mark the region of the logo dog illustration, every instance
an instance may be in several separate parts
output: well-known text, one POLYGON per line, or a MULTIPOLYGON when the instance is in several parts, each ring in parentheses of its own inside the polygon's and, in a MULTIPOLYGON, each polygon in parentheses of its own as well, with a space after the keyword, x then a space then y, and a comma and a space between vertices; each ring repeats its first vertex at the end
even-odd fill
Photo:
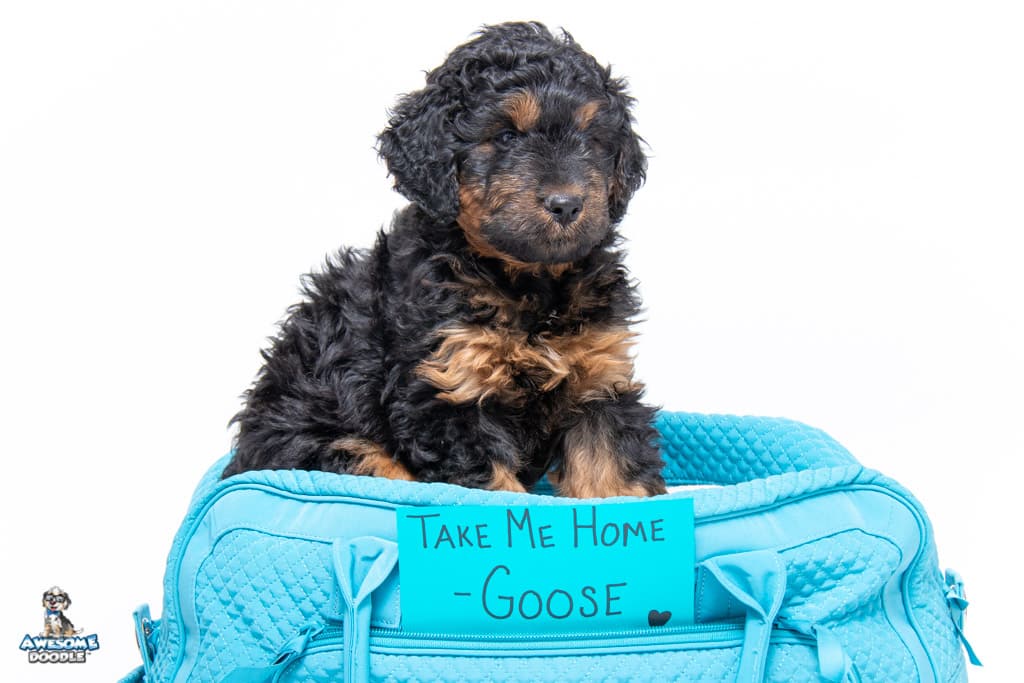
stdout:
POLYGON ((81 633, 81 630, 76 630, 73 623, 63 614, 71 606, 71 600, 69 595, 59 587, 55 586, 43 593, 42 604, 45 610, 44 629, 40 635, 45 638, 54 638, 74 636, 81 633))

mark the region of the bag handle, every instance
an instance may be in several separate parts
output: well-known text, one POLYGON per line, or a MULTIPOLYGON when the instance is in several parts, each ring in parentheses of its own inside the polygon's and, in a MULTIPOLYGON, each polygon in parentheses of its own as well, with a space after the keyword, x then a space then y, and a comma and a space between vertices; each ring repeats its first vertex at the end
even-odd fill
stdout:
MULTIPOLYGON (((768 650, 773 627, 777 620, 786 593, 787 577, 785 562, 778 552, 771 550, 758 550, 709 558, 700 564, 730 595, 746 607, 744 639, 737 678, 738 683, 761 683, 765 680, 768 650)), ((851 660, 844 650, 837 636, 821 625, 785 620, 785 626, 813 637, 816 641, 820 677, 830 683, 858 683, 860 678, 851 660)))
POLYGON ((332 551, 336 579, 346 606, 346 612, 343 618, 344 658, 344 680, 353 683, 364 683, 369 680, 369 636, 372 612, 371 595, 388 577, 398 561, 398 545, 390 540, 369 536, 346 540, 335 540, 332 551))
POLYGON ((780 554, 769 550, 759 550, 709 558, 701 564, 722 587, 747 608, 743 643, 737 681, 744 683, 760 683, 764 681, 767 657, 773 625, 784 598, 786 586, 786 568, 780 554))

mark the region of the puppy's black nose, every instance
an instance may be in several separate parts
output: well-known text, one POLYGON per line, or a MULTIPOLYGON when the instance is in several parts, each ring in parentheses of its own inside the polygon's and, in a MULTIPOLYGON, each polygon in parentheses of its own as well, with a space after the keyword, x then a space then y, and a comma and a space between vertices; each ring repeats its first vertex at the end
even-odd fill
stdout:
POLYGON ((565 193, 554 193, 545 198, 544 202, 544 206, 561 225, 566 226, 576 220, 582 210, 583 204, 583 199, 580 195, 565 193))

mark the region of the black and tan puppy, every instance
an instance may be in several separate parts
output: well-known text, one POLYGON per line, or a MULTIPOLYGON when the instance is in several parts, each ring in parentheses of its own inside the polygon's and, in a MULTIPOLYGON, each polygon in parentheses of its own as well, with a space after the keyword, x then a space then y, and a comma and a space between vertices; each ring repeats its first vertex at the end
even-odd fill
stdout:
POLYGON ((664 491, 651 407, 641 403, 642 386, 633 379, 630 323, 640 304, 623 263, 615 227, 644 177, 646 162, 634 130, 625 85, 566 35, 555 36, 538 23, 511 23, 486 28, 427 76, 425 87, 400 99, 378 146, 399 191, 412 201, 370 251, 345 250, 305 281, 305 300, 291 309, 239 414, 236 453, 223 476, 253 469, 312 469, 523 492, 547 472, 563 496, 653 495, 664 491))
POLYGON ((80 633, 64 613, 70 607, 71 601, 70 596, 59 587, 55 586, 43 593, 42 602, 45 611, 44 622, 44 629, 40 636, 47 638, 57 638, 73 636, 80 633))

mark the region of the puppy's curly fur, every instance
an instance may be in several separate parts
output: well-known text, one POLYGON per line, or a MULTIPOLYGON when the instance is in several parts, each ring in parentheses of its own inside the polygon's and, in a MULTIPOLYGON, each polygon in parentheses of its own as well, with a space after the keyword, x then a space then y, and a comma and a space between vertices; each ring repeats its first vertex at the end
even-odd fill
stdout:
POLYGON ((567 34, 555 36, 539 23, 513 23, 487 27, 427 75, 425 88, 400 98, 378 146, 399 191, 412 201, 369 251, 345 250, 305 280, 305 300, 291 308, 240 413, 235 455, 223 476, 254 469, 310 469, 523 491, 547 473, 562 494, 578 497, 655 494, 665 491, 650 407, 641 402, 642 386, 633 380, 630 322, 640 303, 623 263, 615 227, 645 176, 646 161, 633 125, 626 88, 567 34))

